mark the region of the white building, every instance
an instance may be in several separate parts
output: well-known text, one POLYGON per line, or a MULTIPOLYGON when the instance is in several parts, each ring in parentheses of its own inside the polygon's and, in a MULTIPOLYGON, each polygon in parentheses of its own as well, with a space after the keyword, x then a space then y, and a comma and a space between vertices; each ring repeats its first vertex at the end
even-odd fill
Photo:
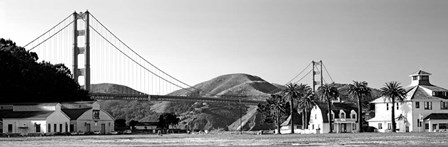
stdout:
POLYGON ((103 110, 100 109, 99 103, 95 102, 80 102, 76 103, 70 103, 62 104, 63 106, 62 110, 70 119, 70 132, 77 132, 81 133, 90 132, 97 132, 101 134, 107 134, 114 131, 114 120, 112 116, 103 110))
POLYGON ((43 103, 39 104, 32 104, 14 105, 12 110, 6 110, 2 111, 3 133, 17 133, 23 135, 28 135, 34 133, 41 133, 41 134, 53 132, 67 132, 68 125, 70 120, 68 116, 64 114, 61 110, 61 104, 57 103, 43 103))
POLYGON ((62 104, 58 103, 49 103, 27 104, 13 104, 11 109, 0 109, 2 121, 2 133, 12 134, 13 133, 22 135, 43 134, 48 134, 72 132, 99 132, 105 134, 113 131, 114 125, 114 121, 111 116, 99 108, 99 104, 95 102, 85 103, 66 103, 62 104))
MULTIPOLYGON (((446 131, 448 128, 448 90, 431 84, 429 80, 430 73, 420 70, 415 73, 410 75, 411 79, 411 84, 406 88, 407 92, 407 95, 403 103, 396 103, 395 112, 397 128, 397 132, 423 132, 446 131)), ((379 132, 387 132, 391 131, 391 102, 383 97, 373 100, 371 103, 375 104, 375 117, 371 119, 367 120, 370 126, 377 128, 379 132)))
MULTIPOLYGON (((357 109, 355 105, 349 103, 337 102, 333 102, 332 106, 332 110, 333 130, 332 132, 336 133, 340 133, 357 132, 359 128, 357 122, 357 109)), ((322 133, 329 133, 330 127, 328 120, 329 114, 328 107, 326 103, 320 103, 315 105, 311 111, 309 125, 308 129, 309 129, 311 133, 319 134, 322 133)))

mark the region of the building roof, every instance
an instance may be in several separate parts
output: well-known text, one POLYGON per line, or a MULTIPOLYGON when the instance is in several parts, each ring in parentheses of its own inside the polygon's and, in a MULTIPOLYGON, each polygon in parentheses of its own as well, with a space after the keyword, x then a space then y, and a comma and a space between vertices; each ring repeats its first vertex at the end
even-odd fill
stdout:
POLYGON ((447 89, 433 85, 418 85, 422 87, 423 87, 432 91, 448 91, 447 89))
MULTIPOLYGON (((331 108, 334 114, 335 114, 334 118, 337 119, 340 117, 339 114, 340 110, 342 110, 345 112, 346 118, 350 118, 350 114, 351 110, 354 110, 356 113, 358 109, 357 108, 354 104, 350 103, 333 103, 332 108, 331 108)), ((324 123, 328 123, 328 104, 324 103, 318 103, 318 105, 321 110, 323 118, 324 123)))
POLYGON ((93 108, 83 108, 81 109, 62 109, 63 112, 72 120, 76 120, 83 114, 87 111, 93 108))
POLYGON ((158 122, 139 122, 135 125, 138 126, 157 126, 158 124, 158 122))
POLYGON ((431 113, 431 114, 424 118, 424 120, 428 119, 433 120, 443 120, 448 119, 448 113, 431 113))
POLYGON ((413 73, 409 76, 423 75, 431 75, 431 74, 422 70, 420 70, 418 71, 413 73))
POLYGON ((19 118, 36 119, 45 119, 55 111, 3 111, 0 116, 0 117, 5 118, 19 118))

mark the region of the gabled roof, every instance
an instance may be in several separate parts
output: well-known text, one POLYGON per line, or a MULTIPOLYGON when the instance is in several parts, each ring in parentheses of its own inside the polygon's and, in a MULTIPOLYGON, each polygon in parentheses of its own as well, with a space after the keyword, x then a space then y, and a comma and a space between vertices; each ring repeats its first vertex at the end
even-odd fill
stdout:
POLYGON ((422 70, 420 70, 418 71, 413 73, 409 76, 423 75, 431 75, 431 74, 422 70))
POLYGON ((431 113, 431 114, 424 118, 424 120, 428 119, 433 120, 443 120, 448 119, 448 113, 431 113))
POLYGON ((93 108, 84 108, 82 109, 62 109, 62 110, 70 119, 71 120, 76 120, 83 114, 87 111, 93 108))
MULTIPOLYGON (((358 109, 357 108, 354 104, 350 103, 333 103, 332 108, 331 108, 334 114, 335 114, 334 118, 337 119, 339 118, 339 114, 340 110, 343 110, 345 112, 346 118, 350 118, 350 114, 351 110, 354 110, 356 113, 358 109)), ((328 104, 324 103, 318 103, 317 105, 321 110, 323 118, 324 123, 328 123, 328 104)))
POLYGON ((55 111, 3 111, 1 115, 2 118, 18 118, 35 119, 45 119, 55 111))

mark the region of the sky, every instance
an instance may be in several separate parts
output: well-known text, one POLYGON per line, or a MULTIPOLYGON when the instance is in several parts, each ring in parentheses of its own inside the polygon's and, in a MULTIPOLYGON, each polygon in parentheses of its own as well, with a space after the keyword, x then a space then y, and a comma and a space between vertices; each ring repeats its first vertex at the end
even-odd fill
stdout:
POLYGON ((410 74, 419 70, 423 70, 432 73, 431 83, 448 89, 448 0, 376 0, 372 1, 362 0, 134 0, 130 1, 120 0, 79 0, 75 1, 61 0, 30 0, 26 1, 8 0, 0 0, 0 37, 11 39, 21 46, 29 42, 75 11, 83 11, 88 10, 125 42, 148 60, 176 78, 193 85, 224 74, 245 73, 258 76, 270 82, 284 84, 290 80, 312 61, 322 60, 336 83, 350 83, 354 80, 359 81, 367 81, 371 87, 380 88, 388 81, 400 81, 404 87, 410 84, 410 74))

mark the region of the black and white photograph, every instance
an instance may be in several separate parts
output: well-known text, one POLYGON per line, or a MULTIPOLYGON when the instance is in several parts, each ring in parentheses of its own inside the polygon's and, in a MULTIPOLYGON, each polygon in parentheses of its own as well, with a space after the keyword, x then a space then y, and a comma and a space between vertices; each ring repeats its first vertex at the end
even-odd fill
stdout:
POLYGON ((123 146, 448 146, 448 0, 0 0, 0 146, 11 147, 70 147, 85 146, 100 147, 123 146))

